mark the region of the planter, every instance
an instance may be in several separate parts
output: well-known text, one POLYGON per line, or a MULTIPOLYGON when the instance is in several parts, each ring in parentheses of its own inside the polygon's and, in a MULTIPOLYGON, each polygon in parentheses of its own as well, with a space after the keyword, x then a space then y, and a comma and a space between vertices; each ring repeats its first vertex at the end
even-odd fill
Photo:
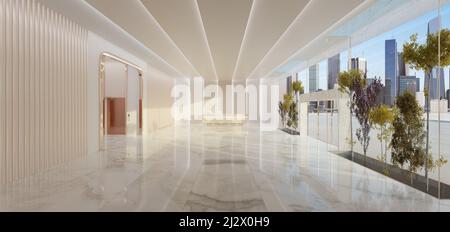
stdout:
POLYGON ((291 135, 294 135, 299 136, 300 134, 300 132, 293 130, 289 128, 280 128, 280 130, 291 135))
MULTIPOLYGON (((369 157, 364 157, 364 155, 353 152, 353 158, 351 152, 346 152, 342 153, 334 153, 351 161, 361 165, 367 168, 382 174, 385 175, 385 170, 387 170, 389 174, 387 176, 402 183, 412 187, 423 192, 438 198, 438 181, 433 179, 429 179, 429 189, 427 192, 426 183, 426 178, 421 175, 413 173, 412 176, 412 185, 411 182, 411 173, 407 170, 405 170, 393 165, 387 164, 376 159, 369 157)), ((450 185, 442 183, 440 185, 441 194, 440 195, 441 199, 450 199, 450 185)))

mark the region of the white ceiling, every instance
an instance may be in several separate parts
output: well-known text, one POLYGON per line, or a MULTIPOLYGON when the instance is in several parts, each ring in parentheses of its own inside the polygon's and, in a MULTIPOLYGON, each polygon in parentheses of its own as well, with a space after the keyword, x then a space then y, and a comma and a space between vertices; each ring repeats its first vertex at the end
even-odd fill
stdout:
POLYGON ((252 7, 253 0, 197 0, 198 3, 203 23, 211 50, 218 74, 220 80, 227 81, 232 79, 233 72, 236 64, 243 39, 252 7))
POLYGON ((67 15, 84 25, 93 24, 98 26, 88 26, 89 30, 105 32, 99 34, 132 50, 130 51, 148 60, 149 64, 154 65, 170 75, 189 77, 201 76, 208 80, 218 80, 223 81, 253 79, 267 76, 294 57, 298 58, 299 51, 305 50, 325 32, 350 15, 361 10, 363 5, 371 4, 374 0, 80 0, 72 1, 50 0, 38 0, 54 6, 67 15), (98 23, 99 15, 109 21, 111 25, 98 23), (111 33, 120 31, 122 35, 111 33))
POLYGON ((272 0, 255 0, 251 17, 247 29, 240 53, 239 60, 236 66, 233 78, 238 80, 242 79, 246 79, 268 52, 276 43, 298 15, 303 11, 310 0, 280 0, 276 1, 272 0))

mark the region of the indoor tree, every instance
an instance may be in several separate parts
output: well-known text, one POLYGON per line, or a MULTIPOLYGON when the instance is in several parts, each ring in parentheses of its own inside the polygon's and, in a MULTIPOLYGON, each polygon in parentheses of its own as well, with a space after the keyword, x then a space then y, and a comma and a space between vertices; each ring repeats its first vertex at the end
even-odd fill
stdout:
POLYGON ((361 85, 358 81, 354 83, 354 92, 351 107, 361 127, 356 130, 356 135, 358 140, 363 148, 364 155, 366 158, 368 148, 370 141, 370 133, 372 126, 372 122, 369 117, 372 109, 376 106, 377 102, 377 97, 379 93, 383 86, 380 78, 375 78, 373 82, 372 82, 366 86, 361 85))
POLYGON ((279 102, 279 112, 282 123, 282 127, 286 127, 286 125, 289 119, 289 112, 293 103, 293 97, 291 92, 286 94, 283 97, 283 102, 279 102))
MULTIPOLYGON (((421 44, 418 41, 418 36, 416 33, 410 37, 410 41, 403 46, 403 59, 406 63, 410 64, 411 68, 424 71, 428 80, 428 86, 425 86, 425 98, 428 106, 426 112, 427 112, 426 147, 426 156, 429 157, 429 121, 430 107, 431 103, 429 94, 430 86, 430 79, 433 68, 441 66, 441 67, 450 66, 450 30, 444 29, 436 33, 428 35, 425 43, 421 44)), ((428 180, 428 168, 426 165, 425 170, 425 175, 428 180)))
POLYGON ((298 106, 299 108, 299 95, 304 93, 304 89, 303 85, 301 81, 296 81, 292 83, 292 89, 294 92, 296 100, 291 106, 289 112, 289 119, 288 126, 292 127, 295 131, 298 127, 298 123, 299 117, 298 118, 299 111, 298 106))
POLYGON ((408 92, 406 92, 397 98, 396 105, 398 111, 395 115, 392 125, 393 127, 393 131, 391 143, 392 155, 392 160, 393 164, 401 167, 402 168, 406 165, 408 165, 411 176, 411 183, 412 181, 412 174, 422 167, 427 167, 427 157, 425 149, 425 136, 426 138, 423 122, 423 110, 417 102, 415 96, 408 92))
POLYGON ((294 91, 296 98, 296 102, 298 105, 299 98, 298 100, 299 95, 304 93, 304 89, 303 85, 301 81, 296 81, 292 83, 292 90, 294 91))
POLYGON ((295 102, 293 102, 290 106, 288 114, 289 118, 287 122, 288 127, 290 127, 294 129, 295 131, 298 127, 298 114, 297 103, 295 102))
MULTIPOLYGON (((385 105, 381 105, 374 108, 370 111, 369 117, 371 121, 374 128, 380 131, 377 136, 380 142, 381 153, 379 159, 387 165, 387 148, 388 140, 392 133, 392 129, 391 125, 394 119, 394 112, 396 108, 392 109, 385 105), (383 145, 383 140, 384 142, 384 148, 383 145)), ((387 170, 385 170, 385 171, 387 175, 387 170)))
POLYGON ((280 101, 279 104, 279 110, 278 110, 280 117, 282 125, 282 128, 284 128, 286 124, 287 113, 288 111, 287 105, 283 102, 280 101))
POLYGON ((353 156, 353 147, 354 145, 353 138, 353 96, 355 89, 357 85, 362 89, 365 85, 365 79, 363 78, 363 74, 359 70, 355 70, 353 69, 349 71, 340 72, 338 80, 339 90, 341 93, 348 94, 350 102, 349 101, 350 113, 350 129, 351 133, 350 138, 351 150, 353 156))

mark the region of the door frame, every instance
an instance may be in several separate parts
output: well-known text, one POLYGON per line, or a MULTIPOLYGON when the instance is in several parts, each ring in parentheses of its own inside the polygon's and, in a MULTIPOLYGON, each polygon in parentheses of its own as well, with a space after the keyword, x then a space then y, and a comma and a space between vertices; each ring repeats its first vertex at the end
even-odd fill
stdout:
MULTIPOLYGON (((126 78, 127 84, 126 88, 125 105, 125 116, 127 122, 128 118, 128 108, 127 104, 128 96, 128 71, 129 67, 134 68, 138 71, 139 79, 139 100, 138 104, 140 109, 143 110, 142 103, 143 105, 143 69, 136 65, 109 52, 104 52, 100 54, 99 63, 99 150, 105 150, 105 144, 106 126, 105 124, 106 120, 104 112, 105 112, 106 103, 105 90, 106 92, 105 79, 105 64, 107 59, 111 59, 115 61, 119 62, 125 65, 126 78)), ((141 135, 142 133, 141 125, 143 112, 141 112, 137 115, 140 115, 137 121, 139 125, 136 127, 137 135, 141 135)), ((125 131, 127 134, 127 125, 125 131)))

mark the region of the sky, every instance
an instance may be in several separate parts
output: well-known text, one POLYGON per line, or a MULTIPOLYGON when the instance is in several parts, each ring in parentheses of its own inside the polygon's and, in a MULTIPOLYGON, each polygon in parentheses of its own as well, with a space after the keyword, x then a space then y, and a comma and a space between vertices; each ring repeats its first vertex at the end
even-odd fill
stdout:
MULTIPOLYGON (((437 17, 437 10, 435 10, 426 14, 404 24, 390 31, 384 33, 374 38, 352 48, 352 56, 365 58, 368 63, 368 77, 372 78, 376 76, 384 80, 385 66, 385 40, 392 39, 396 39, 398 52, 402 52, 403 44, 407 42, 412 34, 418 33, 419 42, 425 42, 427 34, 428 22, 437 17)), ((327 61, 325 60, 319 63, 319 89, 327 89, 327 61)), ((450 3, 443 6, 441 10, 442 24, 443 28, 450 28, 450 3)), ((423 72, 409 69, 409 75, 415 75, 421 79, 421 87, 423 90, 424 82, 424 76, 423 72)), ((346 70, 348 57, 347 51, 341 53, 341 70, 346 70)), ((446 90, 449 89, 449 67, 446 67, 444 72, 445 76, 446 90)), ((301 80, 306 79, 306 72, 301 72, 300 74, 301 80)))

